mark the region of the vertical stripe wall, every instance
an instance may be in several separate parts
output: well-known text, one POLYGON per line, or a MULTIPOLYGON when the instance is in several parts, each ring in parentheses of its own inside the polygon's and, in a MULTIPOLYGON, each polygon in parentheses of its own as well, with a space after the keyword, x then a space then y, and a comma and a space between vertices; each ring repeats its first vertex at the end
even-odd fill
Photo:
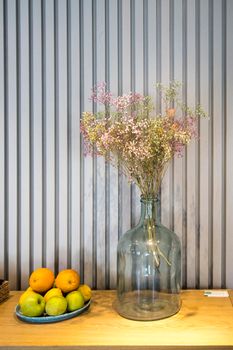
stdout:
MULTIPOLYGON (((140 214, 139 193, 135 185, 130 185, 120 172, 100 158, 83 157, 83 147, 78 124, 83 110, 99 110, 89 99, 91 88, 96 82, 105 81, 115 95, 133 91, 154 95, 154 83, 159 82, 167 83, 174 79, 183 82, 182 92, 184 100, 192 105, 201 103, 210 116, 209 120, 200 120, 199 127, 200 139, 189 146, 183 158, 174 159, 165 175, 161 191, 161 221, 178 234, 182 243, 182 284, 184 288, 233 287, 233 119, 232 115, 233 77, 233 0, 0 0, 0 243, 0 278, 9 279, 11 289, 25 289, 30 271, 42 265, 57 271, 71 266, 80 272, 82 281, 96 288, 116 288, 116 251, 118 239, 127 229, 136 224, 140 214)), ((161 110, 160 102, 157 98, 157 112, 161 110)))

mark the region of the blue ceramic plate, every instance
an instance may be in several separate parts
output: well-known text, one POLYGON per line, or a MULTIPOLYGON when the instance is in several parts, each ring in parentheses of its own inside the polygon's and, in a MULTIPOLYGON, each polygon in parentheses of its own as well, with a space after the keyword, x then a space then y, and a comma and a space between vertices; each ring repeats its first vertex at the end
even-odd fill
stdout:
POLYGON ((79 309, 72 312, 61 314, 63 315, 53 316, 46 316, 34 317, 30 317, 23 315, 20 311, 20 307, 18 304, 16 307, 15 312, 18 318, 23 321, 30 323, 44 324, 45 323, 52 323, 61 321, 69 319, 77 316, 81 314, 86 311, 90 307, 91 301, 90 299, 83 307, 79 309))

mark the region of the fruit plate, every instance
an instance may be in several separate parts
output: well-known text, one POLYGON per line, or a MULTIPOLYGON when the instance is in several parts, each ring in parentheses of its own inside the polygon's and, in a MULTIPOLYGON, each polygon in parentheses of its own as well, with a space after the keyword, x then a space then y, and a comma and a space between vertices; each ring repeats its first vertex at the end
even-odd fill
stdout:
POLYGON ((20 311, 20 307, 18 304, 16 307, 15 312, 18 318, 23 321, 30 323, 35 323, 39 324, 50 323, 58 322, 72 318, 77 316, 89 309, 91 302, 91 300, 89 300, 83 307, 72 312, 65 313, 57 316, 48 316, 30 317, 23 315, 20 311))

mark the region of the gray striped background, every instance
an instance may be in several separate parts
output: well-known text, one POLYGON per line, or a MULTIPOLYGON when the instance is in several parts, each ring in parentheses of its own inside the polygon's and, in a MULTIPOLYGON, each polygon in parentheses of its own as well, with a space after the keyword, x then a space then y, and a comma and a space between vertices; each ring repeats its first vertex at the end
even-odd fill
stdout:
MULTIPOLYGON (((200 141, 192 143, 182 159, 174 159, 164 179, 161 194, 161 210, 162 222, 178 234, 182 242, 182 272, 183 288, 222 287, 233 288, 233 211, 233 119, 232 115, 233 71, 233 0, 5 0, 0 1, 0 236, 0 276, 10 280, 11 289, 24 289, 27 285, 28 276, 33 269, 40 266, 48 266, 56 272, 62 268, 73 267, 81 273, 82 281, 96 288, 114 288, 116 280, 116 249, 119 236, 137 222, 140 212, 137 189, 101 158, 83 158, 79 127, 79 121, 82 111, 96 109, 88 99, 91 87, 97 82, 107 81, 111 90, 116 94, 131 91, 154 94, 153 83, 160 81, 165 83, 173 79, 183 81, 183 97, 190 104, 201 103, 211 117, 209 121, 201 120, 199 125, 200 141)), ((157 99, 157 111, 161 107, 157 99)))

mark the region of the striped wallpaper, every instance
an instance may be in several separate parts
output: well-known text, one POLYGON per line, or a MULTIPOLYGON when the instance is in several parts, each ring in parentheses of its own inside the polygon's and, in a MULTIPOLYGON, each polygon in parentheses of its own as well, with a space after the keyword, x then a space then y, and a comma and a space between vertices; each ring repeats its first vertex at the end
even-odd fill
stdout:
MULTIPOLYGON (((51 268, 56 272, 69 266, 80 271, 82 281, 96 288, 116 288, 116 251, 118 238, 131 226, 135 225, 140 214, 139 194, 134 185, 130 185, 117 169, 110 166, 101 158, 84 158, 79 123, 82 110, 98 110, 88 99, 92 87, 96 82, 107 81, 109 88, 116 94, 133 91, 154 95, 154 83, 161 81, 165 83, 175 79, 183 82, 183 99, 190 104, 201 103, 210 116, 209 120, 201 120, 199 126, 200 141, 192 142, 183 158, 175 159, 167 171, 161 190, 161 212, 162 222, 178 234, 182 243, 182 282, 184 288, 233 287, 233 122, 231 102, 233 91, 233 0, 0 0, 0 242, 0 277, 10 280, 11 289, 26 289, 29 273, 37 267, 44 266, 51 268)), ((157 111, 161 108, 160 102, 157 98, 157 111)))

